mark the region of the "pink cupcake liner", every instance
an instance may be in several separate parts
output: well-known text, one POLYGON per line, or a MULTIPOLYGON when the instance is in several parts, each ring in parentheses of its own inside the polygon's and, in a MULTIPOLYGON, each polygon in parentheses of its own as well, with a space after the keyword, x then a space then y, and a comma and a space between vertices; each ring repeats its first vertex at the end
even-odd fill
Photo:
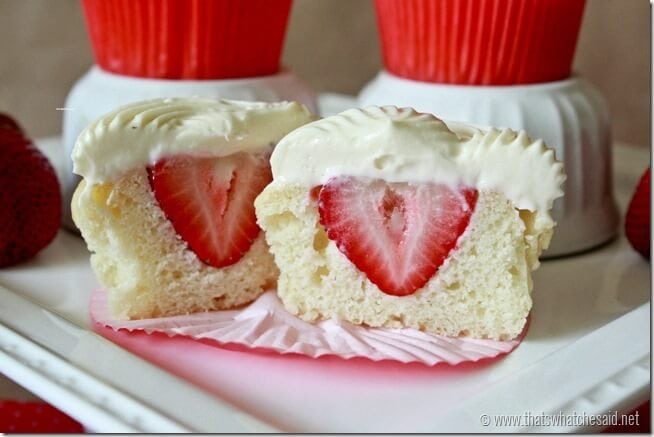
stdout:
POLYGON ((187 337, 200 341, 208 341, 223 345, 235 346, 259 350, 273 351, 283 354, 298 354, 313 358, 324 356, 338 356, 345 359, 364 358, 374 361, 388 360, 405 363, 418 362, 430 366, 442 363, 454 365, 499 357, 512 351, 520 344, 528 328, 528 322, 520 336, 514 340, 501 341, 461 337, 455 338, 432 334, 412 329, 370 328, 336 320, 327 320, 314 324, 302 320, 288 313, 274 291, 268 291, 244 309, 199 313, 188 315, 128 321, 114 319, 109 312, 106 293, 102 290, 96 290, 91 297, 90 310, 91 318, 96 325, 118 330, 137 331, 187 337))

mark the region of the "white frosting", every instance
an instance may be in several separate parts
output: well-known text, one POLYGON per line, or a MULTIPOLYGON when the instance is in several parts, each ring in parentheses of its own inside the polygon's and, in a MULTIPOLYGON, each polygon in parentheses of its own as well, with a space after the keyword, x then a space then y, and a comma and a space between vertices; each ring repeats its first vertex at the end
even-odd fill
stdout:
POLYGON ((552 222, 549 212, 555 199, 563 195, 561 186, 565 178, 562 163, 555 160, 553 150, 547 148, 541 140, 531 141, 525 132, 480 128, 459 123, 446 123, 431 115, 418 113, 412 109, 391 107, 369 107, 364 109, 353 109, 306 125, 292 132, 280 141, 271 157, 274 184, 300 184, 310 187, 322 184, 332 177, 338 175, 358 176, 383 179, 392 182, 418 182, 429 181, 453 185, 464 184, 482 190, 494 190, 502 192, 518 208, 537 212, 538 219, 552 222))
POLYGON ((74 171, 91 183, 112 181, 134 167, 149 164, 164 156, 180 153, 208 156, 224 156, 241 151, 254 151, 271 147, 290 131, 314 119, 306 107, 295 102, 261 103, 194 98, 176 99, 169 98, 146 101, 121 107, 89 125, 79 136, 72 152, 74 171))

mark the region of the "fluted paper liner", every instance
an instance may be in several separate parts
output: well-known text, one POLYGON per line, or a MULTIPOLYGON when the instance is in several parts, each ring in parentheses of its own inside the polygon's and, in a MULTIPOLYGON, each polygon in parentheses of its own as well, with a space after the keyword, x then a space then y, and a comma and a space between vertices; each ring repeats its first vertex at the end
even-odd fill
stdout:
POLYGON ((360 357, 375 361, 386 360, 398 361, 403 363, 418 362, 431 366, 441 363, 454 365, 464 362, 496 357, 510 352, 517 347, 524 335, 509 341, 449 337, 427 333, 413 329, 368 328, 336 320, 327 320, 314 324, 303 321, 287 312, 274 291, 268 291, 247 307, 235 310, 198 313, 190 315, 127 321, 114 320, 109 313, 106 292, 97 289, 92 295, 90 309, 92 322, 115 330, 142 331, 149 333, 157 332, 172 336, 183 336, 198 340, 211 340, 221 344, 235 344, 247 347, 273 350, 283 354, 294 353, 316 358, 325 355, 335 355, 346 359, 360 357))
POLYGON ((266 76, 277 73, 292 0, 155 0, 83 0, 84 13, 96 62, 102 69, 119 74, 151 78, 184 79, 218 79, 266 76))
POLYGON ((421 81, 468 85, 502 85, 538 83, 560 80, 569 77, 586 0, 376 0, 375 4, 385 68, 395 75, 421 81))

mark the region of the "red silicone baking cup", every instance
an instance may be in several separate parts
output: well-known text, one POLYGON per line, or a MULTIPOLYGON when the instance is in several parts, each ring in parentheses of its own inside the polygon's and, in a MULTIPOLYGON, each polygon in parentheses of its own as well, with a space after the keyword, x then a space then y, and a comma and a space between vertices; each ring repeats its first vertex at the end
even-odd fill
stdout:
POLYGON ((293 0, 83 0, 83 7, 94 55, 98 65, 105 70, 119 74, 142 77, 176 79, 219 79, 264 76, 277 73, 289 15, 293 0))
POLYGON ((440 83, 479 85, 501 85, 539 83, 569 78, 586 0, 375 0, 384 63, 387 70, 395 75, 415 80, 440 83))

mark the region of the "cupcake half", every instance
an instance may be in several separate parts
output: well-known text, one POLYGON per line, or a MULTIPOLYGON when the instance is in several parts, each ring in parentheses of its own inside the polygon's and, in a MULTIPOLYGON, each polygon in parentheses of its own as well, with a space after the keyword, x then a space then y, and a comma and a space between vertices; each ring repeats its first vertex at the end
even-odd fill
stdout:
POLYGON ((262 233, 256 222, 253 200, 271 180, 269 157, 276 142, 293 129, 312 120, 308 110, 297 103, 266 104, 198 99, 161 99, 125 106, 94 122, 80 135, 73 151, 74 171, 83 177, 72 200, 73 217, 92 253, 90 263, 109 294, 109 305, 116 318, 131 319, 154 317, 230 308, 252 301, 277 279, 277 271, 262 233))
POLYGON ((256 214, 280 271, 277 292, 288 310, 306 320, 337 318, 373 327, 409 327, 444 335, 500 339, 513 339, 522 331, 531 307, 531 272, 538 267, 538 256, 548 245, 555 225, 549 213, 554 199, 562 195, 563 167, 541 141, 531 141, 524 132, 478 128, 454 123, 446 124, 433 116, 408 109, 370 107, 362 110, 354 109, 301 127, 281 140, 271 157, 273 180, 255 200, 256 214))

